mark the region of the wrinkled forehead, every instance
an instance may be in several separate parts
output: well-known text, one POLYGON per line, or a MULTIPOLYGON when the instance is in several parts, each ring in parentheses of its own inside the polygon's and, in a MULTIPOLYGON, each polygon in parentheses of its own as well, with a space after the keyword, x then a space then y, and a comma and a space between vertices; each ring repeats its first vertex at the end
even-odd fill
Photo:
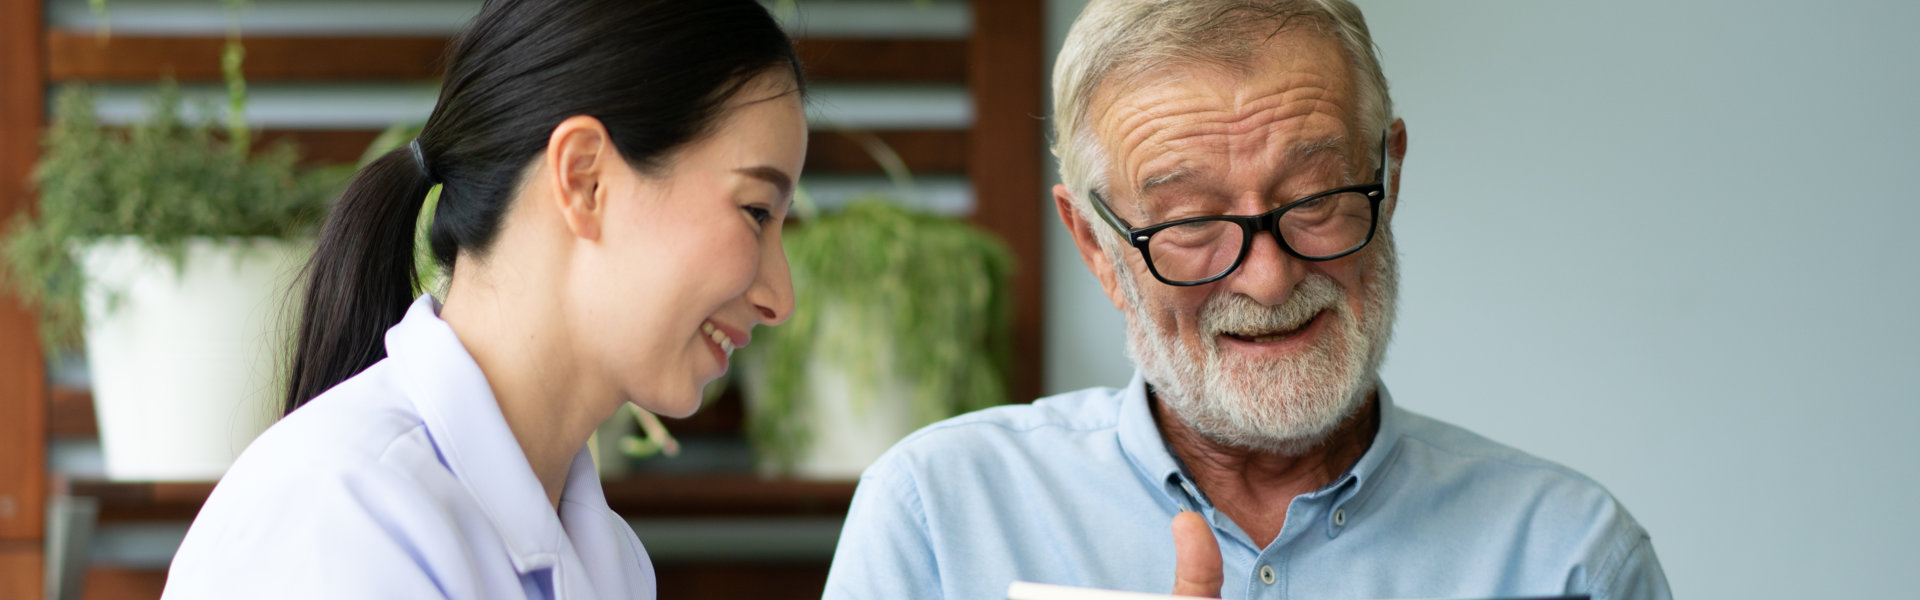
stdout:
POLYGON ((1173 59, 1117 70, 1098 87, 1089 106, 1087 128, 1107 159, 1106 192, 1121 195, 1142 191, 1166 178, 1191 176, 1224 177, 1228 171, 1265 171, 1304 166, 1293 164, 1310 158, 1321 169, 1358 165, 1370 142, 1352 138, 1361 130, 1353 68, 1335 38, 1310 29, 1277 33, 1240 65, 1173 59))

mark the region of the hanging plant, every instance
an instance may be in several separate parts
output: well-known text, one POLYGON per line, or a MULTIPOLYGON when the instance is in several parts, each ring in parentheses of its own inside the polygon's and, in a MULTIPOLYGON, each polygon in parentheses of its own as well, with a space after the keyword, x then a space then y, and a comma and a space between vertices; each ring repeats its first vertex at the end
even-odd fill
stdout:
POLYGON ((840 212, 804 222, 787 232, 785 246, 791 270, 797 310, 788 322, 760 333, 760 340, 742 351, 741 365, 765 378, 748 410, 747 433, 763 463, 787 467, 812 439, 799 415, 812 401, 806 379, 809 361, 832 360, 848 369, 854 410, 864 410, 877 402, 908 402, 919 424, 1003 403, 1010 358, 1010 313, 1009 280, 1013 263, 1010 253, 997 238, 959 220, 910 212, 881 197, 858 199, 840 212), (869 397, 886 380, 907 382, 907 398, 869 397))

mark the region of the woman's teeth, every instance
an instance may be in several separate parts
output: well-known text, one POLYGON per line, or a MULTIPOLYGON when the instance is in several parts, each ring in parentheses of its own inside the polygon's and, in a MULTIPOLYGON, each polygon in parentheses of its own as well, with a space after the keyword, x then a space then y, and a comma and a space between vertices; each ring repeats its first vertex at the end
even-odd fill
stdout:
POLYGON ((724 353, 730 355, 734 351, 734 347, 730 337, 716 327, 710 322, 702 322, 701 331, 721 347, 724 353))

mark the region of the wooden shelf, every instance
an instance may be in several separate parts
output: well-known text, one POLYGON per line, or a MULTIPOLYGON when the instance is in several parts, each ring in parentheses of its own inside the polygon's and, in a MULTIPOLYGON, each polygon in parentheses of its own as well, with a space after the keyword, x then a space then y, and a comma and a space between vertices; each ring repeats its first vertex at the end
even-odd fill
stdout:
MULTIPOLYGON (((609 506, 628 518, 757 518, 780 517, 844 517, 857 483, 853 481, 810 481, 759 477, 750 473, 688 475, 638 475, 603 482, 609 506)), ((98 499, 100 522, 192 520, 216 485, 211 482, 114 482, 95 479, 73 479, 62 482, 65 494, 98 499)))
MULTIPOLYGON (((399 81, 434 79, 441 74, 442 56, 450 38, 442 36, 246 36, 244 75, 252 82, 399 81)), ((147 82, 169 76, 185 82, 220 81, 223 38, 219 36, 159 36, 115 35, 102 39, 92 31, 56 29, 46 32, 47 77, 54 81, 147 82)), ((967 78, 967 40, 916 39, 802 38, 794 42, 809 79, 826 82, 964 83, 967 78)))
MULTIPOLYGON (((804 166, 806 175, 832 174, 883 174, 882 168, 863 144, 877 141, 897 154, 910 172, 916 174, 956 175, 965 173, 970 136, 967 130, 928 129, 872 131, 845 131, 830 129, 811 130, 804 166)), ((255 149, 260 152, 280 142, 292 143, 298 148, 301 163, 310 166, 356 163, 381 131, 369 129, 265 129, 255 131, 255 149)))
MULTIPOLYGON (((51 437, 78 438, 98 437, 97 422, 90 390, 83 387, 56 385, 51 388, 48 401, 47 433, 51 437)), ((744 402, 736 388, 729 388, 690 417, 666 419, 667 429, 676 436, 704 436, 738 434, 744 430, 744 402)))

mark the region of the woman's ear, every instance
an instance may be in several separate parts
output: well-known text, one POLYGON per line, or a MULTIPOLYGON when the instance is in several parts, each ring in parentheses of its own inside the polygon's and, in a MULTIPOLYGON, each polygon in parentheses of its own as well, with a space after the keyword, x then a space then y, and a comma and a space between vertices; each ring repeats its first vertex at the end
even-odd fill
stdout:
POLYGON ((607 180, 618 163, 609 135, 601 121, 589 116, 577 115, 562 121, 551 133, 544 158, 547 166, 542 173, 549 182, 553 204, 574 236, 587 240, 598 240, 601 234, 608 190, 607 180))

